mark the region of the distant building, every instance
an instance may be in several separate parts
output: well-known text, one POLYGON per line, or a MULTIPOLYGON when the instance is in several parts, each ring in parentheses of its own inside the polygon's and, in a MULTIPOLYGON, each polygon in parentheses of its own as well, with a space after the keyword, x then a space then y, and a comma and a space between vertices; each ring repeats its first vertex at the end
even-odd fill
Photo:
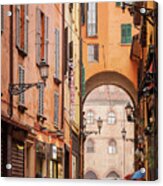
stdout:
POLYGON ((95 178, 100 179, 123 179, 125 175, 132 173, 134 170, 134 122, 127 122, 125 110, 125 107, 128 102, 132 103, 131 99, 126 92, 120 88, 112 85, 104 85, 93 90, 88 96, 85 102, 84 107, 84 116, 86 120, 86 132, 93 131, 98 132, 97 124, 97 120, 100 116, 103 121, 103 125, 101 130, 101 134, 91 134, 87 136, 84 146, 84 177, 91 179, 95 178), (124 127, 126 131, 126 141, 123 140, 121 131, 124 127))

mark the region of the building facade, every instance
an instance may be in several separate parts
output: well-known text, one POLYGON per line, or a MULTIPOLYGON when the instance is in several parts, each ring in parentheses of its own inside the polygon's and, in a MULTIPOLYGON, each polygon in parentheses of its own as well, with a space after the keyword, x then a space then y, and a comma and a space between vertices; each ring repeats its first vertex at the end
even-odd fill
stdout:
POLYGON ((61 114, 62 114, 62 88, 61 84, 62 80, 62 57, 61 53, 62 47, 62 18, 59 12, 62 12, 62 7, 60 4, 46 5, 41 4, 39 5, 5 5, 1 7, 2 11, 1 17, 2 21, 1 37, 2 51, 1 49, 2 58, 2 62, 1 66, 3 70, 1 76, 1 103, 2 109, 1 113, 2 129, 2 176, 35 177, 59 177, 63 178, 63 149, 64 147, 61 114), (9 13, 7 17, 6 11, 9 13))
POLYGON ((86 120, 86 127, 85 131, 89 134, 86 138, 84 145, 84 178, 91 179, 95 178, 100 179, 124 179, 125 175, 129 174, 134 171, 134 123, 128 122, 126 118, 125 107, 128 102, 132 102, 130 97, 121 89, 115 86, 111 85, 104 85, 95 89, 90 93, 85 102, 84 107, 84 116, 86 120), (99 117, 103 120, 103 123, 100 134, 98 132, 97 121, 99 117), (122 137, 122 131, 124 128, 126 131, 126 141, 122 137), (93 131, 97 134, 90 134, 88 133, 93 131))
POLYGON ((158 6, 156 2, 146 2, 142 3, 135 3, 134 5, 137 7, 145 7, 150 12, 151 12, 148 16, 134 13, 133 18, 133 22, 137 28, 141 28, 138 34, 133 36, 132 48, 131 53, 131 59, 136 62, 137 62, 139 66, 138 71, 138 101, 137 112, 136 117, 139 118, 136 127, 136 132, 137 130, 136 136, 137 140, 136 149, 136 155, 135 159, 136 161, 137 169, 144 166, 146 170, 146 180, 154 180, 158 178, 158 76, 157 78, 158 70, 158 6), (141 143, 139 143, 139 138, 142 138, 141 143))

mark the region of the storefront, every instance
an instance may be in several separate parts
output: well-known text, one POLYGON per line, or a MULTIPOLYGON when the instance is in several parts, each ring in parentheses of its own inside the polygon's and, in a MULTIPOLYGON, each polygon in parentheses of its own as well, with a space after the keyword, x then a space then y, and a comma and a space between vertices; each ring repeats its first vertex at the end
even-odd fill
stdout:
POLYGON ((80 153, 79 144, 79 139, 77 135, 77 133, 76 135, 73 131, 72 133, 72 178, 75 179, 79 178, 80 173, 79 172, 79 151, 80 153))
POLYGON ((2 176, 7 177, 24 177, 25 175, 25 151, 25 141, 28 133, 27 130, 24 130, 11 124, 10 124, 2 119, 2 123, 1 128, 2 132, 1 133, 2 137, 1 150, 1 161, 2 165, 1 168, 2 176))
POLYGON ((49 177, 52 178, 58 178, 58 169, 57 154, 57 146, 55 145, 51 145, 51 149, 50 153, 51 157, 49 163, 49 177))
POLYGON ((36 177, 47 177, 47 163, 46 148, 46 143, 45 143, 38 141, 36 143, 36 177))

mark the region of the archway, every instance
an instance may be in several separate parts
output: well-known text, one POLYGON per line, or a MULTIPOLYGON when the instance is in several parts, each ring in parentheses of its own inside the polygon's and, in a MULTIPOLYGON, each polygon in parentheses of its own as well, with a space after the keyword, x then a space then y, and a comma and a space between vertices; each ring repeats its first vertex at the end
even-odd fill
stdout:
POLYGON ((133 107, 134 105, 133 99, 124 89, 119 86, 107 83, 106 85, 102 85, 97 87, 90 92, 87 96, 85 100, 83 109, 84 113, 85 120, 85 130, 86 134, 88 134, 84 143, 84 159, 85 175, 90 168, 98 173, 98 178, 102 179, 106 178, 106 173, 110 170, 116 170, 110 176, 108 173, 109 178, 107 179, 116 179, 120 178, 123 179, 128 172, 133 172, 134 154, 134 143, 131 142, 134 141, 134 122, 129 122, 126 116, 125 107, 129 101, 133 107), (99 116, 103 122, 100 132, 98 132, 98 121, 99 116), (123 137, 123 132, 124 128, 126 132, 126 138, 127 142, 126 143, 123 137), (91 141, 93 141, 93 150, 89 143, 91 141), (90 110, 94 114, 90 116, 90 110), (91 150, 87 150, 89 146, 91 150))
POLYGON ((120 177, 115 171, 111 171, 106 177, 108 179, 120 179, 120 177))
POLYGON ((110 84, 111 85, 115 85, 120 87, 126 91, 128 93, 132 100, 135 106, 137 102, 137 92, 135 87, 134 86, 134 85, 128 78, 121 74, 117 72, 111 71, 105 71, 96 74, 90 78, 86 81, 86 91, 85 96, 83 100, 83 102, 84 102, 86 98, 92 90, 102 85, 106 85, 110 84))
POLYGON ((96 174, 92 171, 88 171, 84 176, 84 179, 97 179, 97 178, 96 174))

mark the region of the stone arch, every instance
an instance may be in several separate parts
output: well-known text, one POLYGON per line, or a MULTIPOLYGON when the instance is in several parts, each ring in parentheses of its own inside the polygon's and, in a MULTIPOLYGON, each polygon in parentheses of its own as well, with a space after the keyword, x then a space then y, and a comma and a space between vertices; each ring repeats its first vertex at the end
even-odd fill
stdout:
POLYGON ((84 102, 86 98, 91 91, 96 88, 102 85, 106 85, 111 84, 109 85, 114 85, 118 86, 128 93, 128 94, 131 98, 133 102, 134 106, 136 106, 137 100, 137 93, 136 88, 135 88, 133 83, 125 76, 119 73, 120 72, 110 71, 105 71, 96 74, 89 78, 86 82, 86 93, 84 98, 83 100, 84 102))
POLYGON ((98 178, 95 172, 91 170, 89 170, 89 172, 88 170, 84 176, 84 179, 98 179, 98 178))
POLYGON ((106 178, 111 179, 120 179, 120 175, 115 171, 112 171, 108 173, 106 177, 106 178))

